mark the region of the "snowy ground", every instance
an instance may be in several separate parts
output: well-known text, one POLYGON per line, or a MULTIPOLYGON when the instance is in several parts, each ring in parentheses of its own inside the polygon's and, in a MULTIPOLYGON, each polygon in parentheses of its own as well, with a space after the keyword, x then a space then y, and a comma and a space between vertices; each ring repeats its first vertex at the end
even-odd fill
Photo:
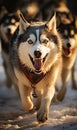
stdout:
MULTIPOLYGON (((27 112, 22 109, 21 103, 16 93, 14 88, 13 87, 10 89, 6 88, 5 83, 5 76, 4 71, 2 66, 2 62, 1 55, 0 56, 0 130, 17 130, 15 129, 24 130, 57 130, 77 130, 77 91, 71 89, 71 83, 69 83, 68 90, 66 94, 66 96, 63 102, 55 103, 51 105, 50 109, 49 118, 47 122, 43 124, 38 124, 36 117, 36 113, 32 114, 27 112)), ((75 72, 75 79, 77 75, 75 72)))

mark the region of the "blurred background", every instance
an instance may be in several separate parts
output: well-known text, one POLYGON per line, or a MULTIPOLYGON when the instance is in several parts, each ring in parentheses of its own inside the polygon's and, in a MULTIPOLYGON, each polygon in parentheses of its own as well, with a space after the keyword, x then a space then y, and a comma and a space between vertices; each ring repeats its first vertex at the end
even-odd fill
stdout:
MULTIPOLYGON (((61 1, 65 1, 63 0, 41 0, 43 1, 39 0, 0 0, 0 8, 3 6, 5 6, 9 12, 13 12, 17 10, 15 9, 22 7, 20 6, 24 4, 24 3, 28 4, 34 2, 35 2, 39 5, 39 9, 43 4, 48 4, 48 3, 52 4, 52 2, 56 2, 57 3, 61 1)), ((72 12, 73 14, 77 15, 77 0, 65 0, 67 3, 68 7, 72 12)))
POLYGON ((11 13, 12 13, 18 10, 18 9, 23 10, 25 7, 25 13, 27 10, 28 13, 33 12, 30 10, 32 9, 27 7, 32 7, 34 11, 36 8, 36 12, 35 15, 39 12, 44 9, 44 10, 48 10, 46 9, 50 8, 50 5, 51 7, 53 3, 56 5, 63 1, 64 2, 66 3, 68 7, 71 11, 73 15, 77 15, 77 0, 41 0, 43 1, 39 0, 0 0, 0 15, 1 13, 2 7, 4 6, 10 14, 11 13))

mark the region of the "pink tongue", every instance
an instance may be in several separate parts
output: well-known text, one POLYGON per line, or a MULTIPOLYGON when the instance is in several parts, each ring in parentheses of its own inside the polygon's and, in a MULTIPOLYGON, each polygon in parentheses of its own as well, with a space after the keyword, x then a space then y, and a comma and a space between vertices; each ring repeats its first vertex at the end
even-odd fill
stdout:
POLYGON ((66 49, 66 53, 67 55, 70 54, 71 50, 70 49, 66 49))
POLYGON ((40 59, 35 59, 34 64, 34 66, 37 71, 41 70, 42 64, 42 60, 40 59))

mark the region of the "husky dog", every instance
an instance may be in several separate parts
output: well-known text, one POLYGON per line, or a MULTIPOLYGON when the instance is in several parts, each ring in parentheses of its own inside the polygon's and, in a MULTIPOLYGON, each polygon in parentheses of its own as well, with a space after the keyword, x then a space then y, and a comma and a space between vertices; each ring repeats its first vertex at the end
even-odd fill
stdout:
POLYGON ((9 55, 9 44, 12 36, 18 26, 19 22, 19 20, 16 14, 8 14, 8 11, 5 16, 1 19, 0 24, 0 32, 1 42, 2 52, 3 64, 6 76, 6 83, 7 87, 10 87, 12 85, 12 81, 10 77, 10 70, 9 55))
POLYGON ((50 104, 55 92, 55 85, 57 81, 57 78, 59 74, 61 67, 61 59, 62 61, 61 54, 61 44, 61 39, 59 33, 57 32, 56 25, 56 18, 55 14, 48 22, 30 22, 32 23, 27 22, 21 12, 20 14, 20 18, 18 34, 16 33, 17 34, 17 38, 12 40, 10 46, 10 61, 15 74, 18 80, 18 85, 21 99, 23 107, 27 110, 38 109, 37 116, 37 120, 40 122, 44 122, 46 121, 48 117, 49 109, 50 104), (32 100, 32 90, 37 97, 35 105, 32 100))
POLYGON ((59 29, 63 37, 62 48, 63 54, 62 52, 63 62, 62 77, 62 85, 61 89, 58 94, 58 98, 60 101, 63 100, 66 92, 67 87, 66 89, 66 87, 70 77, 70 73, 72 77, 72 86, 73 88, 77 88, 76 85, 74 78, 74 71, 73 69, 76 58, 77 52, 77 39, 76 28, 75 19, 72 15, 71 13, 67 12, 58 12, 58 14, 60 18, 60 22, 59 29))

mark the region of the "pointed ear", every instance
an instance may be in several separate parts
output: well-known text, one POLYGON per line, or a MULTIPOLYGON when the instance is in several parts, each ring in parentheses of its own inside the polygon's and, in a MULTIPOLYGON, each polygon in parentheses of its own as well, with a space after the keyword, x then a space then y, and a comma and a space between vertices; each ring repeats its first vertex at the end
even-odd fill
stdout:
POLYGON ((50 18, 49 22, 46 23, 46 25, 49 31, 56 31, 56 12, 51 19, 50 18))
POLYGON ((19 29, 19 34, 23 34, 25 31, 30 25, 25 19, 22 13, 20 11, 20 16, 19 29))

